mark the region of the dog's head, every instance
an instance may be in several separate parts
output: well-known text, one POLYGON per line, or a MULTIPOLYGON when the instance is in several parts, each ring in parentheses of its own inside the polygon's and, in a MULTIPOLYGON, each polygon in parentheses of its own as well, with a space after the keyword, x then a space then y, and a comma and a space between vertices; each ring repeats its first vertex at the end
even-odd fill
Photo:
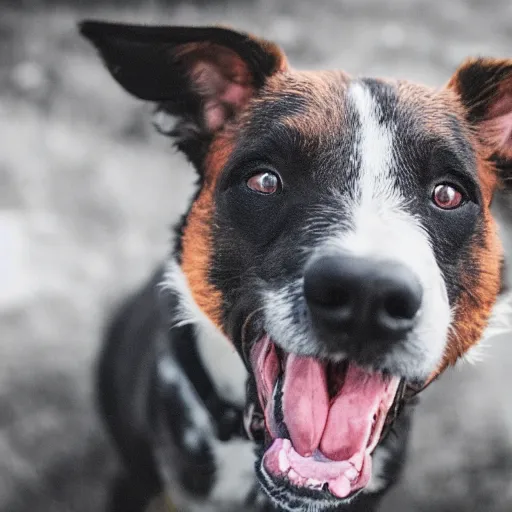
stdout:
MULTIPOLYGON (((274 44, 222 28, 135 27, 86 22, 81 30, 99 49, 114 78, 131 94, 158 105, 158 116, 172 115, 177 121, 167 131, 198 169, 200 188, 183 223, 173 266, 179 268, 197 308, 233 343, 247 366, 264 419, 264 451, 258 467, 261 484, 275 501, 309 503, 326 510, 351 497, 369 482, 372 456, 397 393, 404 382, 424 385, 480 342, 502 288, 504 261, 493 204, 504 205, 508 165, 512 160, 512 60, 472 59, 461 66, 444 88, 436 90, 404 81, 355 79, 342 72, 302 72, 291 70, 283 53, 274 44)), ((508 219, 506 210, 500 209, 499 219, 508 219)))

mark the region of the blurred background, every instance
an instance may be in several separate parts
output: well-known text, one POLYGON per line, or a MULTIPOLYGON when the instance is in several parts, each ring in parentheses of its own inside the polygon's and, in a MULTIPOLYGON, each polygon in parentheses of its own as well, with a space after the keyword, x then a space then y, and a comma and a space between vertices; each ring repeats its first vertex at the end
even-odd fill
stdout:
MULTIPOLYGON (((152 132, 148 107, 124 94, 102 67, 92 48, 78 37, 75 24, 83 16, 135 22, 188 24, 227 23, 274 40, 284 47, 293 65, 304 68, 341 67, 351 73, 401 77, 436 85, 443 84, 466 55, 512 56, 511 1, 442 1, 317 0, 89 1, 4 0, 0 4, 0 512, 101 512, 107 483, 117 462, 98 424, 92 400, 91 377, 101 331, 108 313, 126 292, 138 285, 166 253, 169 226, 185 206, 194 176, 184 159, 174 153, 168 140, 152 132)), ((509 336, 501 336, 486 346, 481 363, 452 370, 426 392, 417 412, 408 469, 401 485, 387 498, 385 512, 508 512, 512 511, 512 347, 509 336)))

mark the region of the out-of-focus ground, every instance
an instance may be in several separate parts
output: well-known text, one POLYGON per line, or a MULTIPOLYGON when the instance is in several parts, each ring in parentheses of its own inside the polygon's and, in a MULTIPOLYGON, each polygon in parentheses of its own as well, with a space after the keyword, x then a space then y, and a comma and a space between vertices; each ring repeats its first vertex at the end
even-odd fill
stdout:
MULTIPOLYGON (((93 2, 60 3, 13 0, 0 6, 0 506, 1 512, 101 512, 106 482, 115 467, 115 459, 100 430, 92 404, 91 375, 101 329, 110 310, 125 292, 136 286, 166 252, 169 224, 185 206, 193 178, 192 171, 166 140, 152 132, 147 108, 124 94, 103 69, 91 48, 78 38, 74 22, 85 16, 134 21, 184 24, 229 23, 280 42, 297 68, 342 67, 350 72, 402 77, 437 85, 443 84, 466 55, 512 56, 512 3, 506 0, 476 1, 285 0, 176 2, 93 2)), ((417 412, 410 461, 404 481, 386 501, 386 512, 510 512, 512 508, 512 346, 509 335, 495 340, 480 365, 450 372, 427 392, 417 412)))

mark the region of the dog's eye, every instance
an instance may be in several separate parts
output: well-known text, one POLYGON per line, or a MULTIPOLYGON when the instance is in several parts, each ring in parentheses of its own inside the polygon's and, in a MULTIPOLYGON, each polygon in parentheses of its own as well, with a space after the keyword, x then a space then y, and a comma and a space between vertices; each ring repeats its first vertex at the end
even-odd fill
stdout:
POLYGON ((274 173, 269 171, 264 171, 266 172, 261 172, 254 175, 247 181, 247 186, 252 190, 264 194, 272 194, 276 193, 279 189, 280 185, 280 181, 278 176, 274 173))
POLYGON ((449 210, 457 208, 463 204, 464 198, 462 193, 453 185, 449 183, 442 183, 437 185, 434 189, 433 194, 433 201, 438 207, 442 209, 449 210))

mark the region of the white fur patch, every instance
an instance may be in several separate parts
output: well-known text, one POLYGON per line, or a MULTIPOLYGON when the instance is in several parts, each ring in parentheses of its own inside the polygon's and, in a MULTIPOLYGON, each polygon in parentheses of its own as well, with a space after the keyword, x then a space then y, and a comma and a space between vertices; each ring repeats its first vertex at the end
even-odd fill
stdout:
POLYGON ((365 222, 365 215, 374 211, 377 200, 381 207, 393 209, 401 203, 401 198, 395 187, 392 177, 393 167, 393 150, 394 126, 384 125, 378 122, 378 116, 380 108, 371 95, 370 91, 361 84, 356 82, 350 87, 348 95, 358 114, 361 127, 354 149, 354 159, 360 162, 358 190, 354 191, 359 198, 354 221, 359 222, 365 222))
POLYGON ((219 395, 235 405, 243 407, 245 403, 245 385, 247 373, 241 359, 232 344, 203 312, 193 298, 185 275, 176 261, 172 259, 167 265, 162 286, 179 295, 179 316, 176 320, 176 325, 192 324, 196 332, 198 350, 202 361, 216 388, 219 395))
POLYGON ((184 373, 181 367, 170 357, 161 357, 158 361, 158 372, 161 379, 168 384, 172 384, 179 390, 179 394, 182 399, 182 403, 187 407, 195 431, 194 435, 196 438, 213 436, 213 430, 207 410, 200 404, 197 394, 191 383, 184 373))
POLYGON ((510 332, 512 329, 512 293, 510 291, 499 298, 494 306, 487 326, 482 336, 482 341, 485 342, 497 336, 510 332))

